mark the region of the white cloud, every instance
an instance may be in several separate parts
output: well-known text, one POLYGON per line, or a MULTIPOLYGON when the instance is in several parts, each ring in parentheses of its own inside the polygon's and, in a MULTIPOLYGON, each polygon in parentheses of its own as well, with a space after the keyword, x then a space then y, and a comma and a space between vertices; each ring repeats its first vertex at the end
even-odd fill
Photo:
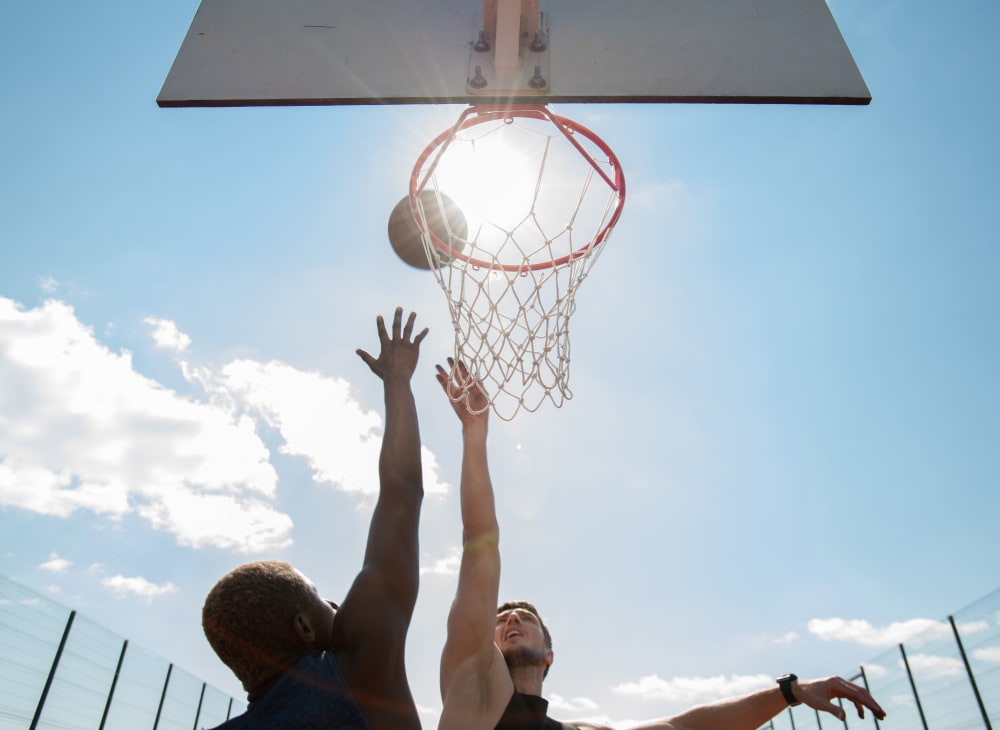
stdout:
POLYGON ((289 544, 291 520, 261 500, 274 497, 277 476, 269 461, 269 453, 249 418, 234 418, 229 411, 183 397, 134 371, 129 353, 114 353, 96 341, 92 331, 78 322, 71 307, 53 300, 27 312, 0 296, 0 381, 6 384, 0 391, 0 504, 60 518, 82 509, 115 520, 133 512, 148 519, 155 528, 172 531, 183 544, 220 546, 249 551, 273 549, 289 544), (211 513, 215 524, 191 517, 211 513))
MULTIPOLYGON (((917 618, 901 622, 893 622, 884 627, 875 627, 866 620, 834 618, 810 620, 807 625, 809 632, 825 641, 853 641, 866 646, 881 647, 896 645, 902 643, 919 644, 923 642, 951 638, 953 634, 950 624, 929 619, 917 618)), ((980 621, 961 624, 958 629, 964 634, 976 633, 988 629, 987 623, 980 621)))
POLYGON ((287 515, 278 512, 262 501, 251 499, 238 499, 229 495, 202 494, 178 484, 165 489, 158 498, 138 507, 136 511, 154 527, 172 533, 180 544, 197 548, 212 545, 244 554, 285 548, 291 544, 292 519, 287 515))
POLYGON ((953 657, 919 654, 908 654, 907 661, 912 671, 916 674, 936 678, 962 675, 965 670, 961 660, 953 657))
POLYGON ((863 668, 867 676, 874 679, 885 677, 889 673, 889 669, 883 666, 875 664, 862 664, 863 668))
POLYGON ((54 573, 61 572, 73 565, 73 562, 60 557, 57 553, 53 552, 50 555, 48 560, 38 565, 39 569, 54 573))
MULTIPOLYGON (((306 459, 315 478, 372 501, 377 491, 382 419, 377 412, 360 407, 346 381, 301 371, 284 364, 237 360, 215 372, 178 362, 188 380, 207 389, 202 400, 184 396, 136 372, 129 352, 113 352, 96 340, 93 331, 78 321, 72 308, 55 300, 29 311, 0 296, 0 417, 0 504, 61 518, 83 509, 115 522, 134 514, 154 528, 172 534, 179 544, 194 547, 212 546, 245 553, 272 552, 292 543, 292 520, 274 507, 278 477, 258 428, 264 424, 281 434, 281 452, 306 459)), ((179 352, 187 349, 191 341, 172 322, 148 317, 157 345, 179 352)), ((426 494, 444 494, 449 488, 440 478, 436 456, 423 448, 424 486, 426 494)))
POLYGON ((689 705, 699 704, 728 697, 743 695, 773 685, 774 679, 767 675, 738 675, 707 677, 678 677, 663 679, 654 674, 643 677, 636 682, 624 683, 613 687, 613 691, 620 694, 652 700, 662 700, 689 705))
POLYGON ((448 554, 420 567, 420 575, 430 574, 441 575, 457 575, 459 571, 461 559, 461 548, 455 547, 450 550, 448 554))
POLYGON ((550 712, 551 714, 562 715, 569 713, 578 719, 581 713, 592 713, 599 708, 598 704, 589 698, 581 697, 567 698, 557 694, 553 694, 548 697, 550 712))
POLYGON ((171 321, 152 317, 147 317, 142 321, 152 327, 152 338, 158 348, 179 352, 187 350, 191 343, 190 337, 179 330, 175 323, 171 321))
POLYGON ((1000 647, 988 647, 990 648, 973 649, 972 656, 977 659, 985 662, 996 663, 1000 663, 1000 647))
POLYGON ((777 644, 790 644, 795 642, 799 640, 799 636, 796 631, 791 631, 773 641, 777 644))
POLYGON ((141 577, 127 577, 120 574, 101 580, 101 584, 113 591, 120 600, 131 596, 144 597, 149 603, 155 598, 175 592, 176 588, 172 583, 168 582, 162 585, 157 585, 141 577))
POLYGON ((39 282, 39 285, 42 291, 48 294, 55 292, 58 288, 59 285, 57 280, 50 276, 42 276, 39 282))
MULTIPOLYGON (((239 359, 224 366, 215 384, 255 408, 271 426, 279 430, 284 441, 280 452, 305 458, 312 469, 314 479, 336 486, 343 490, 373 497, 378 491, 378 460, 382 442, 381 436, 382 418, 377 412, 363 409, 352 395, 350 383, 345 380, 302 371, 277 362, 262 363, 239 359)), ((439 469, 435 456, 425 448, 421 448, 425 494, 444 494, 448 486, 438 478, 439 469)))

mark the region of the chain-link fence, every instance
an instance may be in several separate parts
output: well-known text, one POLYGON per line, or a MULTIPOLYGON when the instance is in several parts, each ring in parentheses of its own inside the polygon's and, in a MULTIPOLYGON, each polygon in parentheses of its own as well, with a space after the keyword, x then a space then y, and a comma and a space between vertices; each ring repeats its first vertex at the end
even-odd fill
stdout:
POLYGON ((801 705, 786 711, 763 727, 767 730, 828 730, 874 728, 881 730, 966 730, 1000 727, 1000 589, 946 619, 862 664, 852 680, 866 687, 887 713, 886 720, 878 721, 867 712, 864 721, 858 718, 853 706, 846 706, 847 718, 843 723, 827 713, 820 713, 801 705))
POLYGON ((195 730, 216 725, 245 711, 245 702, 233 698, 208 685, 173 664, 116 635, 68 609, 0 576, 0 729, 61 730, 135 730, 142 727, 157 730, 195 730))

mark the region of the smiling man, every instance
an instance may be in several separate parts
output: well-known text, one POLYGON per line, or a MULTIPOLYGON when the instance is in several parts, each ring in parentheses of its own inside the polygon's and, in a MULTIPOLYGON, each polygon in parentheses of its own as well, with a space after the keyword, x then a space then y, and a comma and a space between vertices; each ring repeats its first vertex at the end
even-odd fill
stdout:
MULTIPOLYGON (((583 722, 562 723, 547 716, 548 702, 542 698, 542 684, 554 659, 551 637, 535 606, 524 601, 512 601, 497 607, 500 572, 499 531, 487 459, 488 399, 479 381, 465 392, 470 375, 463 364, 449 360, 450 371, 437 365, 437 380, 447 394, 462 425, 463 450, 460 489, 463 530, 463 550, 456 593, 448 618, 447 635, 440 666, 440 690, 444 702, 438 730, 614 730, 610 727, 583 722)), ((861 718, 866 706, 879 719, 886 715, 865 689, 837 677, 800 682, 795 675, 784 675, 770 689, 694 708, 678 715, 634 726, 634 730, 755 730, 791 704, 804 704, 844 720, 844 710, 832 701, 841 697, 854 704, 861 718)))

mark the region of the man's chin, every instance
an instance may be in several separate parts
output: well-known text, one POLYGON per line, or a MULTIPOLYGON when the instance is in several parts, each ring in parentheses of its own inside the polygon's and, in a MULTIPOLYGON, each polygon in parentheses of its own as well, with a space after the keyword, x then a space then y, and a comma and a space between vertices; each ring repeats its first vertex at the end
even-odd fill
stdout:
POLYGON ((509 669, 537 666, 544 664, 544 652, 538 651, 528 647, 520 646, 507 647, 503 652, 504 658, 509 669))

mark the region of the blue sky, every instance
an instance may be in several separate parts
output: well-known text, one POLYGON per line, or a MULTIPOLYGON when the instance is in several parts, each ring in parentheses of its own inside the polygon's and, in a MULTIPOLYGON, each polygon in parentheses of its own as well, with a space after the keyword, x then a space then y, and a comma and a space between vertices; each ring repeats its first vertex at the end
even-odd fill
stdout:
MULTIPOLYGON (((923 621, 942 618, 997 588, 1000 446, 998 173, 996 4, 837 0, 830 5, 874 98, 870 107, 564 106, 556 110, 596 130, 620 156, 630 186, 623 219, 578 296, 572 324, 572 401, 491 426, 491 459, 503 537, 502 596, 533 599, 554 632, 556 661, 546 685, 558 718, 646 719, 756 686, 788 670, 807 677, 850 672, 923 621)), ((411 680, 429 728, 437 716, 437 663, 457 566, 459 428, 433 377, 433 365, 451 353, 450 323, 443 295, 432 277, 400 264, 386 242, 385 223, 424 144, 454 121, 461 108, 158 109, 154 100, 198 5, 195 0, 167 3, 22 3, 9 9, 0 31, 0 384, 0 572, 57 600, 229 692, 241 691, 200 634, 200 602, 217 577, 244 560, 278 556, 300 566, 331 599, 341 596, 361 563, 382 424, 381 384, 353 352, 377 347, 374 318, 403 305, 431 328, 414 381, 424 443, 427 496, 421 529, 423 578, 408 651, 411 680)))

